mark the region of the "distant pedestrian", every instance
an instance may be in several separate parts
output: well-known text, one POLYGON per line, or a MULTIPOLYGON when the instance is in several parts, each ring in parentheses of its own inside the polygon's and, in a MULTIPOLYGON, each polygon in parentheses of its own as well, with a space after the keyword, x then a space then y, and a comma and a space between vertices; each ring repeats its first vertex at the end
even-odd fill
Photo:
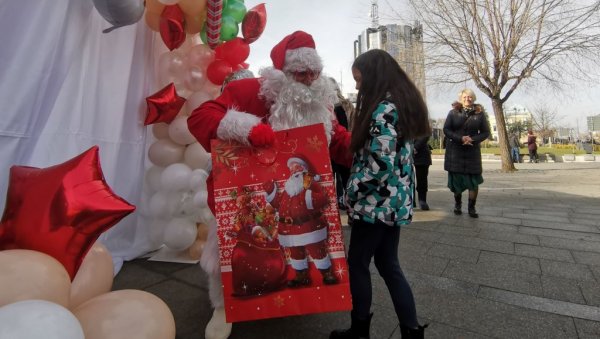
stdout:
MULTIPOLYGON (((337 100, 334 106, 334 112, 338 123, 347 129, 349 128, 348 120, 352 116, 354 109, 352 102, 343 96, 340 88, 335 79, 330 77, 330 79, 335 89, 337 97, 337 100)), ((344 202, 344 198, 345 190, 350 173, 350 169, 346 166, 337 163, 331 158, 332 166, 332 171, 335 179, 338 208, 344 210, 346 209, 344 202)))
POLYGON ((530 163, 534 162, 538 164, 539 160, 537 152, 537 148, 536 137, 531 129, 529 129, 528 132, 528 137, 527 142, 529 154, 529 163, 530 163))
POLYGON ((517 133, 513 132, 509 137, 509 144, 511 148, 511 156, 514 164, 515 163, 519 163, 520 161, 520 142, 517 133))
POLYGON ((429 210, 430 208, 427 202, 428 182, 428 178, 429 168, 432 164, 431 147, 428 142, 429 140, 429 136, 417 138, 414 143, 414 151, 413 155, 416 175, 416 191, 418 195, 419 206, 421 210, 429 210))
POLYGON ((459 94, 459 102, 452 103, 453 109, 448 113, 443 130, 447 138, 444 167, 448 174, 448 187, 454 194, 455 203, 454 214, 458 215, 462 214, 462 192, 468 189, 468 213, 471 218, 478 218, 475 206, 478 193, 478 186, 483 182, 480 143, 489 137, 490 132, 488 123, 482 106, 474 103, 477 98, 471 89, 464 89, 459 94))

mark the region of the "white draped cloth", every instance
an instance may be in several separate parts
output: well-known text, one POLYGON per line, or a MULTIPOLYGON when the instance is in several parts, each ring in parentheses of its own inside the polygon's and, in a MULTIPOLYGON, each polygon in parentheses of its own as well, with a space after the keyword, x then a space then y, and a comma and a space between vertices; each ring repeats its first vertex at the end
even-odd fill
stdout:
MULTIPOLYGON (((0 0, 0 207, 5 205, 9 171, 12 165, 23 165, 43 168, 64 162, 80 154, 94 145, 99 145, 100 161, 106 181, 115 193, 135 205, 139 205, 147 160, 147 131, 143 124, 146 110, 145 98, 156 91, 155 62, 157 35, 147 28, 144 21, 103 34, 102 30, 111 26, 95 9, 91 0, 0 0)), ((100 241, 112 252, 116 273, 124 262, 154 249, 152 242, 148 240, 147 227, 137 213, 132 213, 101 236, 100 241)))

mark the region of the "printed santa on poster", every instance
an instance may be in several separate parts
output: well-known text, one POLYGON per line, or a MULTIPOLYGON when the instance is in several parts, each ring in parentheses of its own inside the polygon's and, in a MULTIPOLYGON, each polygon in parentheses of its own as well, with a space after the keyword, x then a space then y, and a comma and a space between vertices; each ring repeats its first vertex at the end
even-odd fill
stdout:
POLYGON ((232 322, 324 312, 351 310, 351 301, 343 239, 324 126, 319 124, 276 132, 277 142, 273 148, 257 149, 232 141, 212 140, 212 151, 215 203, 223 287, 227 322, 232 322))

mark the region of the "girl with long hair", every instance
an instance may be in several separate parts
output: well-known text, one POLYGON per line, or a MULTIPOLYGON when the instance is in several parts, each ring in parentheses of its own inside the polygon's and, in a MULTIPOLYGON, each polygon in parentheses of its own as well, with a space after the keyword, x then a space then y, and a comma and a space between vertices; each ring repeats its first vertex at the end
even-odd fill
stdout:
POLYGON ((384 50, 371 50, 357 57, 352 66, 352 71, 358 92, 356 110, 351 119, 352 134, 350 148, 353 153, 353 161, 345 199, 352 228, 348 255, 348 259, 353 308, 351 315, 351 325, 349 329, 332 331, 330 338, 369 338, 371 316, 372 288, 369 267, 373 257, 378 271, 387 285, 401 328, 402 338, 423 338, 425 326, 420 326, 417 319, 415 303, 411 289, 401 269, 398 258, 398 249, 401 226, 411 224, 413 213, 413 191, 415 183, 413 168, 413 139, 430 134, 428 111, 420 92, 394 59, 384 50))

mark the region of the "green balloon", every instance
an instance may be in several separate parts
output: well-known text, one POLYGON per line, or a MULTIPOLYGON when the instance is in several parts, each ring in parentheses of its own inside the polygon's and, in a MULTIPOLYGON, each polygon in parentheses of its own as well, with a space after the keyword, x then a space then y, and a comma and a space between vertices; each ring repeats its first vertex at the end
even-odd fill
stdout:
POLYGON ((199 34, 200 34, 201 41, 205 44, 208 44, 207 31, 206 33, 207 27, 206 22, 204 22, 201 30, 199 34))
POLYGON ((220 35, 220 40, 223 41, 228 41, 236 37, 237 37, 239 30, 237 22, 232 17, 223 15, 222 19, 220 35))
POLYGON ((244 4, 241 2, 230 0, 227 5, 223 10, 223 16, 229 16, 233 18, 238 24, 242 22, 247 10, 244 4))

